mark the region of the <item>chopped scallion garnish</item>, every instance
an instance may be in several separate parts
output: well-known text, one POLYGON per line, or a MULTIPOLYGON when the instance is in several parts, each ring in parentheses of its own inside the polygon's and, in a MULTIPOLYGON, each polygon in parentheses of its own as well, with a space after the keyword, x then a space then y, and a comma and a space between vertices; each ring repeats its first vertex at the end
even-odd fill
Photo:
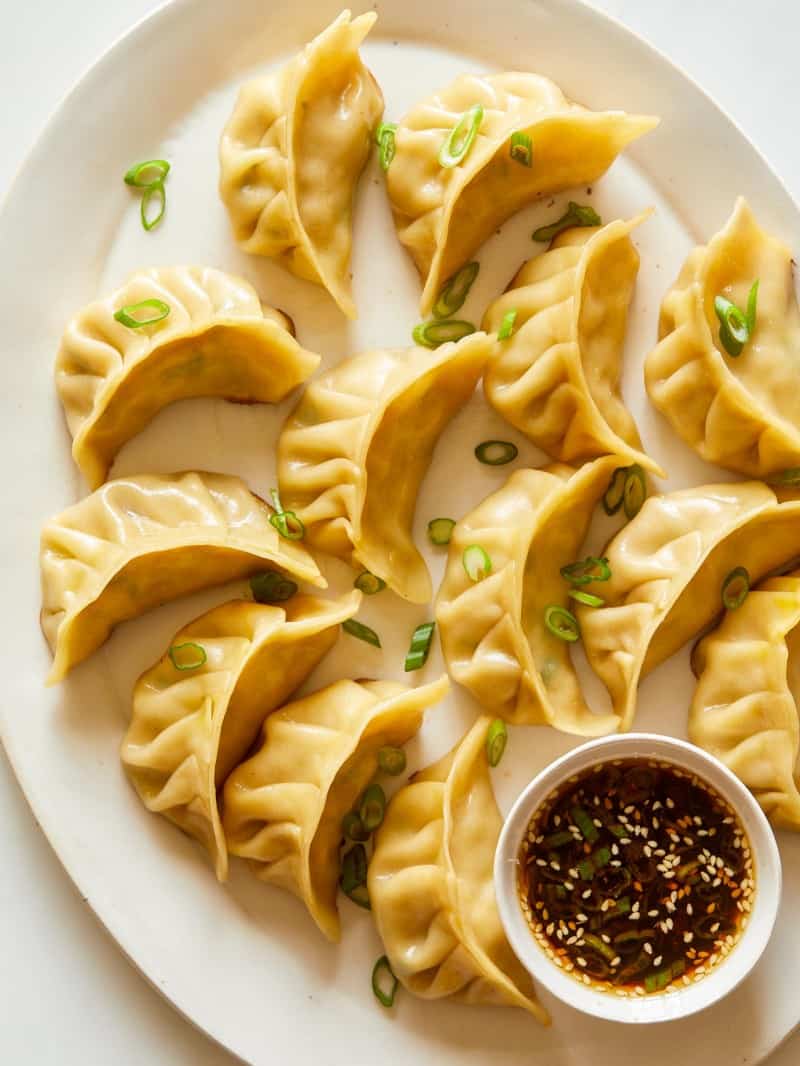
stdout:
POLYGON ((480 270, 480 264, 474 260, 463 267, 445 283, 433 308, 433 316, 438 319, 447 319, 462 307, 473 284, 480 270))
POLYGON ((153 159, 134 165, 124 174, 124 182, 130 186, 141 188, 148 188, 163 181, 169 172, 171 163, 162 159, 153 159))
POLYGON ((748 570, 742 566, 738 566, 729 572, 722 584, 721 594, 724 607, 728 610, 735 610, 743 604, 750 590, 750 579, 748 570))
POLYGON ((789 468, 771 476, 767 479, 769 484, 780 486, 795 486, 800 485, 800 467, 789 468))
POLYGON ((501 719, 495 719, 491 723, 487 731, 486 742, 486 749, 488 762, 491 767, 496 767, 499 763, 505 750, 508 736, 505 722, 501 719))
POLYGON ((265 571, 251 577, 249 583, 253 598, 258 602, 264 604, 271 604, 285 602, 297 593, 298 587, 295 582, 276 571, 265 571))
POLYGON ((441 546, 449 544, 456 521, 449 518, 441 517, 431 520, 428 524, 428 535, 431 542, 437 546, 441 546))
POLYGON ((475 332, 475 326, 471 323, 462 320, 448 319, 450 320, 432 321, 417 324, 412 332, 412 337, 416 344, 430 349, 434 349, 447 342, 458 341, 475 332))
POLYGON ((464 113, 454 128, 450 132, 441 147, 438 158, 440 165, 444 168, 451 168, 462 162, 470 151, 483 119, 484 109, 480 104, 476 104, 464 113))
POLYGON ((377 128, 375 138, 377 144, 379 148, 379 159, 380 165, 383 171, 387 171, 395 155, 396 150, 395 137, 398 124, 381 122, 377 128))
POLYGON ((365 830, 372 832, 379 827, 383 820, 386 806, 386 797, 383 789, 379 784, 373 783, 367 787, 361 798, 358 809, 358 816, 365 830))
POLYGON ((159 299, 151 298, 136 303, 124 306, 114 313, 114 319, 128 328, 135 329, 153 325, 165 319, 170 313, 170 305, 159 299), (151 311, 156 313, 140 318, 140 312, 151 311))
POLYGON ((366 883, 367 877, 367 864, 366 851, 362 843, 358 843, 344 855, 339 883, 344 894, 353 902, 365 909, 371 909, 366 883))
POLYGON ((512 309, 504 314, 497 336, 499 341, 505 340, 511 337, 514 331, 514 326, 517 315, 517 309, 512 309))
POLYGON ((603 582, 611 579, 611 571, 607 558, 598 558, 589 556, 584 559, 565 566, 560 569, 561 576, 573 585, 583 585, 595 582, 603 582))
POLYGON ((353 619, 348 619, 342 623, 342 628, 346 633, 374 646, 380 648, 381 646, 380 638, 376 632, 367 626, 353 619))
POLYGON ((555 636, 567 642, 577 642, 580 638, 580 630, 578 622, 574 615, 565 608, 557 605, 551 605, 545 608, 544 619, 547 629, 555 636))
POLYGON ((745 344, 750 340, 755 328, 757 311, 757 299, 759 283, 758 278, 749 289, 746 311, 743 311, 729 299, 720 294, 715 297, 714 308, 720 323, 719 336, 720 342, 729 356, 736 357, 740 355, 745 344))
POLYGON ((532 167, 532 141, 530 135, 524 132, 516 132, 512 134, 510 141, 510 155, 512 159, 527 167, 532 167))
POLYGON ((368 840, 370 835, 369 831, 364 828, 356 811, 351 811, 346 814, 342 820, 342 832, 345 838, 352 841, 364 841, 368 840))
POLYGON ((271 495, 275 512, 269 519, 270 523, 284 539, 293 540, 303 539, 305 532, 305 527, 301 519, 292 510, 284 510, 277 490, 271 490, 271 495))
POLYGON ((385 746, 378 750, 378 765, 381 771, 392 776, 397 776, 403 773, 407 764, 406 755, 403 749, 389 746, 385 746))
POLYGON ((357 576, 354 582, 354 587, 366 595, 374 595, 386 588, 386 582, 374 574, 368 571, 364 571, 357 576))
POLYGON ((566 213, 555 222, 537 229, 532 235, 533 240, 539 242, 549 242, 565 230, 570 228, 596 226, 602 225, 602 220, 595 210, 587 205, 580 205, 570 200, 566 213))
POLYGON ((622 508, 627 472, 627 468, 616 468, 613 473, 608 486, 602 498, 602 503, 605 513, 610 516, 615 514, 622 508))
POLYGON ((150 231, 159 224, 165 212, 165 204, 166 198, 165 187, 161 181, 144 189, 140 207, 140 215, 143 227, 146 231, 150 231), (151 210, 151 204, 155 204, 155 209, 151 210))
POLYGON ((471 581, 478 582, 486 577, 491 573, 492 569, 491 559, 486 552, 481 546, 473 544, 468 546, 463 552, 462 561, 464 569, 471 581))
POLYGON ((640 465, 634 463, 627 471, 623 494, 623 507, 626 517, 630 520, 638 514, 647 496, 647 487, 645 474, 640 465))
POLYGON ((207 654, 203 646, 195 642, 186 642, 171 646, 168 651, 168 656, 174 668, 180 671, 189 671, 197 669, 207 663, 207 654))
POLYGON ((591 843, 597 840, 599 835, 597 827, 594 824, 592 818, 583 807, 576 805, 571 809, 570 813, 572 820, 580 831, 585 840, 591 843))
POLYGON ((387 956, 383 955, 376 962, 373 968, 371 979, 372 989, 375 996, 384 1007, 389 1008, 393 1006, 399 982, 392 969, 387 956))
POLYGON ((421 669, 425 664, 429 654, 436 622, 427 622, 416 627, 411 638, 410 647, 405 659, 404 670, 409 672, 421 669))
POLYGON ((588 607, 597 608, 604 605, 605 600, 598 596, 580 589, 572 588, 568 590, 568 596, 577 602, 588 607))
POLYGON ((518 454, 518 447, 511 442, 496 440, 489 440, 481 443, 475 448, 474 453, 477 459, 485 465, 497 466, 504 465, 514 460, 518 454))

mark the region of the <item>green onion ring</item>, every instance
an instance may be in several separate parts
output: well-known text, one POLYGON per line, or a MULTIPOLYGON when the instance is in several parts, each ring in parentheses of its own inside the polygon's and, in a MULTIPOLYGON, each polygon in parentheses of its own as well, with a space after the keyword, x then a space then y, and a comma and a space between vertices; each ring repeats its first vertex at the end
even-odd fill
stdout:
POLYGON ((255 601, 264 604, 273 604, 287 601, 297 593, 298 587, 295 582, 276 571, 265 571, 252 576, 249 581, 251 592, 255 601))
POLYGON ((168 656, 174 668, 180 671, 189 671, 197 669, 207 663, 207 654, 203 646, 195 642, 186 642, 171 646, 168 651, 168 656))
POLYGON ((140 208, 140 215, 143 227, 148 232, 155 228, 161 221, 165 213, 166 199, 165 188, 163 182, 158 182, 145 188, 142 196, 140 208), (152 200, 156 200, 156 214, 150 215, 150 205, 152 200))
POLYGON ((386 582, 375 574, 365 570, 358 575, 354 582, 354 587, 366 595, 375 595, 386 588, 386 582))
POLYGON ((647 496, 647 487, 645 474, 641 466, 635 464, 627 469, 623 492, 623 507, 626 518, 630 520, 638 514, 647 496))
POLYGON ((532 237, 534 241, 545 243, 551 241, 562 232, 567 229, 577 227, 586 227, 602 225, 602 220, 595 210, 587 205, 580 205, 570 200, 566 213, 555 222, 539 228, 533 232, 532 237))
POLYGON ((352 841, 361 842, 365 841, 369 839, 370 833, 364 828, 358 815, 355 811, 351 811, 346 814, 342 820, 341 826, 342 832, 345 838, 352 841))
POLYGON ((623 504, 624 494, 628 468, 621 467, 614 470, 611 477, 609 484, 602 498, 602 505, 606 514, 610 516, 616 514, 621 508, 623 504))
POLYGON ((517 162, 529 168, 532 166, 532 141, 530 135, 524 132, 516 132, 511 135, 509 150, 510 157, 517 162))
POLYGON ((742 566, 738 566, 729 572, 722 583, 721 594, 723 605, 728 610, 735 610, 743 604, 750 590, 750 578, 747 569, 742 566))
POLYGON ((479 462, 485 465, 496 466, 504 465, 514 460, 518 454, 518 447, 511 442, 496 440, 488 440, 481 443, 474 449, 474 453, 479 462))
POLYGON ((406 768, 407 762, 405 751, 401 748, 389 746, 385 746, 378 750, 378 766, 381 771, 392 776, 397 776, 403 773, 406 768))
POLYGON ((452 518, 440 517, 431 520, 427 525, 429 539, 434 545, 441 546, 449 544, 456 522, 452 518))
POLYGON ((376 632, 367 626, 353 619, 348 619, 342 623, 343 631, 354 637, 363 641, 376 647, 381 648, 380 638, 376 632))
POLYGON ((560 569, 561 576, 573 585, 582 585, 594 582, 604 582, 610 580, 612 573, 606 557, 600 558, 588 556, 583 560, 566 565, 560 569))
POLYGON ((570 643, 577 642, 580 638, 580 628, 577 620, 573 614, 565 608, 557 605, 551 605, 545 608, 544 617, 546 628, 556 637, 570 643))
POLYGON ((437 349, 440 345, 453 341, 458 341, 475 332, 475 325, 463 320, 450 319, 420 323, 412 330, 412 337, 417 345, 431 349, 437 349))
POLYGON ((393 1006, 399 982, 392 969, 387 956, 383 955, 376 962, 373 968, 371 982, 373 993, 383 1007, 389 1008, 393 1006), (383 989, 382 982, 387 979, 390 983, 388 992, 383 989))
POLYGON ((433 316, 437 319, 447 319, 462 307, 475 280, 480 270, 480 264, 476 261, 472 261, 463 267, 445 283, 432 310, 433 316))
POLYGON ((769 484, 780 486, 795 486, 800 485, 800 467, 788 468, 776 474, 772 475, 767 479, 769 484))
POLYGON ((397 124, 381 122, 376 129, 375 139, 379 149, 379 160, 381 168, 384 172, 387 171, 395 155, 396 150, 395 137, 397 129, 397 124))
POLYGON ((598 596, 580 589, 570 588, 567 593, 570 598, 583 605, 594 608, 599 608, 605 604, 605 600, 598 596))
POLYGON ((155 298, 151 298, 133 304, 125 305, 114 313, 114 319, 130 329, 136 329, 153 325, 165 319, 170 313, 170 306, 163 301, 155 298), (154 309, 157 313, 148 318, 142 319, 134 317, 136 312, 143 309, 154 309))
POLYGON ((386 797, 383 789, 379 784, 373 783, 367 787, 360 800, 357 814, 365 830, 372 832, 380 826, 383 820, 386 806, 386 797))
POLYGON ((451 168, 462 162, 470 151, 483 119, 484 109, 480 104, 476 104, 465 112, 443 142, 438 158, 440 165, 444 168, 451 168))
POLYGON ((757 302, 759 286, 759 279, 756 279, 751 286, 748 294, 746 318, 751 337, 755 329, 757 316, 757 302))
POLYGON ((481 546, 473 544, 466 547, 462 556, 462 563, 465 571, 471 581, 476 582, 482 580, 492 572, 492 565, 490 557, 481 546))
POLYGON ((142 162, 131 167, 124 175, 124 181, 127 185, 145 189, 163 182, 170 170, 170 163, 163 159, 153 159, 142 162), (143 176, 149 170, 153 170, 157 176, 149 180, 144 180, 143 176))
POLYGON ((511 337, 514 331, 514 326, 517 315, 517 309, 512 309, 504 314, 500 327, 497 334, 497 338, 500 342, 511 337))
POLYGON ((429 654, 436 622, 427 622, 416 627, 411 638, 410 647, 405 659, 404 670, 409 672, 421 669, 425 664, 429 654))
POLYGON ((498 718, 492 721, 487 731, 486 740, 486 750, 488 762, 491 767, 496 767, 499 763, 504 753, 506 746, 508 737, 506 724, 503 720, 498 718))
POLYGON ((270 516, 269 521, 272 526, 278 531, 279 535, 285 539, 294 541, 303 539, 305 532, 305 527, 303 523, 292 510, 277 512, 270 516))
POLYGON ((349 895, 353 889, 366 883, 367 877, 367 861, 366 852, 363 843, 358 843, 346 852, 342 861, 340 884, 344 893, 349 895))

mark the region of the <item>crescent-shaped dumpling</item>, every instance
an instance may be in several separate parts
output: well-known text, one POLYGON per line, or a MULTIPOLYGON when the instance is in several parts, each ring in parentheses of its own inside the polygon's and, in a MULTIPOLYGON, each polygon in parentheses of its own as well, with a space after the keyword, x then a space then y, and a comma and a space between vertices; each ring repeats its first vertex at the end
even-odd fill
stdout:
POLYGON ((239 600, 220 605, 188 624, 174 636, 168 652, 137 680, 133 695, 132 718, 121 748, 122 763, 147 809, 162 814, 204 845, 210 854, 220 881, 227 877, 228 859, 216 795, 227 777, 248 753, 267 714, 282 706, 336 642, 340 624, 355 613, 362 597, 355 591, 337 602, 298 595, 280 607, 239 600), (195 654, 198 665, 183 666, 174 649, 183 647, 195 654))
MULTIPOLYGON (((80 310, 65 327, 56 362, 56 384, 73 440, 73 456, 92 489, 103 483, 121 446, 144 428, 161 409, 178 400, 191 397, 213 396, 241 402, 280 402, 318 367, 321 357, 303 349, 292 336, 290 320, 277 310, 263 307, 253 287, 244 280, 210 267, 156 267, 133 274, 122 288, 80 310), (129 327, 114 318, 122 309, 153 299, 168 307, 168 315, 151 326, 129 327)), ((161 313, 150 306, 150 316, 161 313)))
POLYGON ((576 227, 557 235, 546 252, 526 262, 508 288, 488 309, 482 326, 496 333, 509 313, 514 311, 513 332, 507 339, 498 340, 485 376, 484 387, 488 401, 506 419, 552 457, 567 463, 614 453, 625 459, 625 465, 639 464, 662 477, 665 472, 644 453, 635 421, 621 399, 619 379, 628 312, 640 259, 629 233, 649 215, 643 214, 629 221, 615 221, 601 227, 576 227))
POLYGON ((551 80, 531 73, 514 72, 482 76, 464 75, 419 104, 400 120, 395 136, 396 154, 387 172, 387 188, 400 241, 408 248, 423 280, 422 313, 429 313, 444 282, 466 263, 483 242, 512 214, 536 199, 570 187, 595 181, 608 169, 620 152, 632 141, 656 126, 659 119, 616 111, 592 112, 570 101, 551 80), (472 147, 458 164, 443 168, 438 157, 444 143, 468 110, 479 104, 484 110, 472 147), (510 155, 511 138, 514 133, 530 137, 531 166, 523 165, 510 155))
POLYGON ((187 472, 171 475, 144 475, 113 480, 50 520, 44 527, 41 538, 40 559, 42 590, 41 626, 55 656, 48 682, 57 682, 103 643, 117 624, 172 599, 264 569, 277 568, 320 587, 327 586, 310 554, 300 544, 282 538, 270 522, 270 508, 237 477, 203 472, 187 472))
POLYGON ((432 591, 428 570, 413 541, 411 532, 419 487, 430 464, 439 434, 472 395, 493 342, 485 333, 475 333, 456 343, 445 344, 432 352, 423 348, 371 351, 349 359, 310 383, 282 431, 278 444, 278 472, 283 506, 296 512, 305 525, 310 545, 368 569, 404 598, 416 603, 429 602, 432 591))
POLYGON ((373 916, 395 975, 410 992, 425 999, 453 998, 471 1004, 492 1004, 522 1007, 543 1024, 549 1024, 548 1014, 539 1002, 531 978, 511 950, 502 927, 495 897, 493 875, 494 855, 502 823, 493 792, 486 754, 486 737, 491 718, 481 716, 454 750, 434 765, 418 774, 390 800, 383 823, 375 835, 374 853, 368 867, 368 888, 373 916))
MULTIPOLYGON (((538 470, 521 470, 456 524, 451 537, 447 566, 437 600, 436 614, 444 654, 452 677, 471 691, 487 710, 515 724, 549 724, 567 732, 590 736, 614 731, 617 722, 613 715, 593 713, 583 698, 566 642, 551 634, 545 623, 545 610, 552 605, 572 609, 568 586, 559 569, 577 560, 594 509, 621 460, 608 455, 576 470, 560 465, 538 470), (468 576, 463 561, 465 550, 475 544, 488 554, 492 572, 475 583, 468 576)), ((592 590, 604 595, 604 586, 592 586, 592 590)))
POLYGON ((284 67, 269 75, 253 79, 244 85, 220 141, 220 194, 229 214, 236 240, 247 253, 273 257, 297 275, 325 287, 347 317, 356 317, 349 274, 353 202, 358 181, 371 151, 374 130, 383 112, 383 97, 375 79, 363 63, 357 50, 378 16, 372 11, 352 20, 346 10, 284 67))
POLYGON ((745 566, 753 583, 796 557, 800 540, 800 501, 778 502, 775 495, 764 483, 752 482, 702 486, 648 499, 636 516, 613 538, 605 550, 612 576, 603 586, 604 606, 597 608, 579 607, 577 611, 588 661, 608 689, 621 731, 629 729, 635 712, 637 687, 641 678, 704 629, 723 609, 721 590, 724 580, 736 566, 745 566))
POLYGON ((761 230, 745 200, 740 197, 726 226, 706 245, 693 249, 662 305, 659 327, 659 343, 645 361, 645 381, 650 398, 679 434, 703 459, 743 474, 763 478, 800 465, 800 390, 797 386, 797 369, 800 364, 800 313, 794 288, 792 253, 783 243, 761 230), (753 282, 758 281, 755 329, 737 356, 731 355, 720 339, 720 323, 715 312, 715 297, 724 296, 744 311, 753 282))
POLYGON ((275 884, 298 895, 325 936, 337 941, 341 931, 336 903, 342 818, 357 805, 359 798, 378 770, 378 752, 382 746, 401 747, 419 731, 425 710, 445 696, 449 686, 445 675, 435 682, 415 688, 389 681, 339 681, 283 708, 265 719, 260 747, 253 756, 234 771, 225 783, 223 825, 230 853, 250 860, 251 870, 266 883, 275 884))
POLYGON ((800 797, 796 767, 800 741, 797 700, 800 695, 800 644, 800 576, 796 573, 785 577, 770 579, 748 594, 742 606, 727 612, 719 626, 698 645, 692 660, 699 678, 689 713, 688 729, 689 739, 724 762, 754 793, 762 807, 776 826, 800 831, 800 797))

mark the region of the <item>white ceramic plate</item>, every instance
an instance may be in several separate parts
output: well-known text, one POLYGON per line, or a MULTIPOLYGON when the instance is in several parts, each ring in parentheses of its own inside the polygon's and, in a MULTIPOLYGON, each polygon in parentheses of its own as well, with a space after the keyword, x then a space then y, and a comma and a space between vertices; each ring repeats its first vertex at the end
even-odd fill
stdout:
MULTIPOLYGON (((409 344, 419 290, 414 270, 395 239, 376 161, 364 176, 356 219, 355 290, 362 318, 348 325, 323 292, 236 250, 217 193, 217 138, 242 79, 290 54, 337 15, 340 1, 182 0, 162 9, 114 47, 65 101, 23 169, 0 216, 4 269, 0 314, 5 341, 0 367, 5 437, 2 451, 4 608, 0 615, 3 674, 2 737, 29 800, 61 860, 106 927, 149 980, 197 1025, 248 1062, 335 1066, 408 1064, 525 1066, 664 1066, 690 1048, 693 1061, 757 1063, 800 1021, 800 1003, 791 989, 800 953, 800 840, 783 835, 784 900, 775 937, 755 973, 722 1004, 692 1019, 636 1032, 586 1018, 545 996, 555 1024, 545 1031, 520 1011, 425 1003, 402 994, 395 1012, 384 1012, 372 998, 368 977, 380 947, 368 916, 343 901, 344 937, 339 949, 326 945, 294 898, 261 885, 236 863, 229 886, 218 886, 203 853, 168 824, 144 812, 123 777, 116 754, 135 677, 157 657, 177 627, 232 592, 220 589, 178 602, 120 628, 106 647, 54 691, 43 688, 49 657, 36 623, 38 531, 43 520, 83 494, 51 378, 57 340, 68 314, 142 265, 203 262, 246 275, 265 299, 294 315, 302 343, 326 353, 329 363, 368 346, 409 344), (147 235, 121 176, 132 162, 157 155, 171 159, 166 220, 147 235)), ((642 358, 654 339, 659 300, 691 244, 720 227, 739 192, 749 197, 764 225, 800 249, 800 214, 779 181, 748 141, 693 83, 630 33, 574 0, 381 0, 378 25, 364 51, 385 92, 389 120, 462 70, 531 69, 553 77, 570 96, 595 108, 615 106, 662 115, 661 128, 638 143, 592 191, 591 201, 606 219, 656 205, 657 215, 636 233, 642 265, 626 350, 625 393, 650 451, 670 470, 669 489, 726 477, 696 460, 644 401, 642 358)), ((116 473, 199 467, 240 473, 262 494, 275 481, 272 442, 286 410, 193 400, 166 411, 120 455, 116 473)), ((473 461, 474 443, 497 435, 519 442, 519 465, 543 460, 476 397, 443 437, 417 507, 418 541, 432 514, 460 515, 508 475, 473 461)), ((410 630, 431 613, 385 594, 367 603, 363 615, 385 638, 383 654, 345 637, 312 679, 311 688, 340 676, 400 677, 410 630)), ((482 270, 464 314, 474 319, 531 252, 530 231, 559 213, 566 196, 520 213, 481 253, 482 270)), ((683 653, 651 675, 641 689, 637 728, 683 735, 692 679, 683 653)), ((577 742, 552 730, 516 728, 494 783, 504 810, 536 771, 577 742)), ((413 769, 445 750, 472 720, 476 708, 461 690, 430 717, 409 755, 413 769)), ((334 591, 353 580, 344 567, 328 566, 334 591)), ((592 700, 605 699, 599 685, 582 671, 592 700)), ((434 677, 443 667, 436 651, 423 676, 434 677)), ((613 526, 594 529, 592 547, 599 546, 613 526)), ((444 559, 430 557, 435 580, 444 559)))

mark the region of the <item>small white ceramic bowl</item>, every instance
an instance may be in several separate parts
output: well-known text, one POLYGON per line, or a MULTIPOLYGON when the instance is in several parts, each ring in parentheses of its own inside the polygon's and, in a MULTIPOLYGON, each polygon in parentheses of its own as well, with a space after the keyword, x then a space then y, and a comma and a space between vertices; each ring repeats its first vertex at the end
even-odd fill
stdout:
POLYGON ((533 977, 563 1001, 584 1012, 608 1020, 632 1023, 661 1022, 686 1016, 706 1008, 729 993, 748 974, 763 953, 774 926, 781 894, 781 863, 774 834, 762 810, 747 788, 718 760, 686 742, 654 734, 639 733, 610 736, 588 742, 553 762, 530 783, 517 800, 503 826, 495 856, 494 877, 500 916, 512 948, 533 977), (534 938, 520 904, 517 881, 519 848, 532 815, 546 798, 571 775, 612 759, 637 757, 655 758, 696 774, 719 792, 739 816, 750 842, 755 872, 755 896, 748 922, 734 949, 701 980, 673 990, 641 996, 621 997, 581 983, 555 965, 534 938))

